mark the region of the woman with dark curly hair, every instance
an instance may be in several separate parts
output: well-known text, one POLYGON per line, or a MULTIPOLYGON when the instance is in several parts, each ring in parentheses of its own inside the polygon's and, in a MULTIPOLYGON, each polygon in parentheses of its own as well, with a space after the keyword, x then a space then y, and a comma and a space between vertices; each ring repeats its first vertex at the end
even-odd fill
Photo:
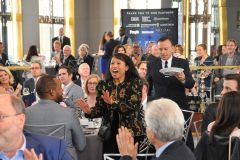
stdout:
POLYGON ((102 126, 107 126, 111 128, 111 135, 109 139, 104 139, 103 149, 103 153, 118 153, 118 150, 116 140, 116 136, 119 127, 123 126, 129 128, 136 141, 142 140, 145 131, 141 115, 142 109, 141 100, 142 92, 142 88, 143 84, 133 63, 129 56, 120 53, 116 53, 111 57, 105 81, 100 81, 97 87, 97 94, 96 103, 95 107, 90 108, 90 107, 85 101, 81 99, 77 100, 77 103, 86 114, 86 117, 93 118, 102 117, 102 126))

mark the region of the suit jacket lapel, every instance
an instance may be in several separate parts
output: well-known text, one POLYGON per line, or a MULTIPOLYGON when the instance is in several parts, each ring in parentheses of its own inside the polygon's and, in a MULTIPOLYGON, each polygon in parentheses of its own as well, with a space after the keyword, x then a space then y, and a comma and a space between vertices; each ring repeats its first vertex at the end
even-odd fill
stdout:
POLYGON ((74 84, 73 81, 68 88, 67 87, 65 95, 67 96, 72 88, 73 88, 74 84))
POLYGON ((35 88, 35 82, 33 77, 30 82, 31 84, 30 83, 31 91, 29 92, 33 92, 35 88))
POLYGON ((236 52, 233 57, 233 64, 231 65, 236 65, 237 64, 238 56, 236 52))
POLYGON ((176 67, 177 66, 177 62, 175 57, 173 55, 172 60, 171 67, 176 67))
POLYGON ((229 56, 225 55, 224 54, 223 60, 223 64, 221 65, 225 65, 226 63, 227 57, 229 56))
POLYGON ((160 57, 157 62, 157 64, 160 71, 162 68, 162 59, 160 57))

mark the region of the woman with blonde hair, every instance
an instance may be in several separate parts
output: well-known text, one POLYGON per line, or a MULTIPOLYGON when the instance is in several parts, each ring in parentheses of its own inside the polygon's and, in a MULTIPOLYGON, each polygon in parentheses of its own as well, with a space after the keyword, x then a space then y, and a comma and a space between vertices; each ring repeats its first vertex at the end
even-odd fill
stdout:
POLYGON ((91 107, 95 106, 96 102, 97 93, 96 89, 96 85, 97 86, 99 81, 101 80, 99 76, 96 74, 91 74, 91 76, 90 74, 86 80, 84 88, 85 92, 87 95, 86 101, 89 106, 91 107))
POLYGON ((21 94, 22 85, 20 84, 19 83, 16 88, 15 90, 13 86, 14 84, 14 78, 12 74, 8 68, 0 66, 0 94, 14 94, 18 96, 22 95, 21 94))

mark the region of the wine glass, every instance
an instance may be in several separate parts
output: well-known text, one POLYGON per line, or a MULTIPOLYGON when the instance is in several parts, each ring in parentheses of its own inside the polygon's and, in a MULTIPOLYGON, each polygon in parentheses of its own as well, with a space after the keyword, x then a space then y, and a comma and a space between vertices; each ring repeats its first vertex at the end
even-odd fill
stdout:
POLYGON ((29 89, 30 88, 23 88, 23 95, 29 95, 30 94, 29 89))

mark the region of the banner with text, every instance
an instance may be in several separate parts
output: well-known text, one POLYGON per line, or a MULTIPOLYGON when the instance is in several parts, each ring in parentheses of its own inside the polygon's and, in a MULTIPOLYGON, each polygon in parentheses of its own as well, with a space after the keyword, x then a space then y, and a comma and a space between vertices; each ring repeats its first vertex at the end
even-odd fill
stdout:
POLYGON ((145 49, 146 45, 151 41, 157 42, 158 39, 164 36, 168 36, 172 38, 174 44, 178 44, 178 10, 177 8, 173 8, 165 9, 167 8, 163 9, 122 9, 121 12, 121 16, 122 26, 124 26, 126 31, 126 35, 130 37, 131 38, 133 42, 139 42, 142 48, 145 49))

